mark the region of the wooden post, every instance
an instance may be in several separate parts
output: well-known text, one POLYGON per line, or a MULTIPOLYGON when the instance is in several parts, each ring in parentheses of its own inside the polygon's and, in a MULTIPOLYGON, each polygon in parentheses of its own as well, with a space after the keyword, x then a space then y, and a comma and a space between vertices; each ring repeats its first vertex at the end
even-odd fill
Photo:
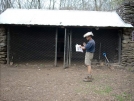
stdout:
POLYGON ((121 29, 118 33, 119 38, 118 51, 118 62, 120 65, 121 61, 121 36, 122 32, 121 29))
POLYGON ((66 29, 65 27, 65 31, 64 42, 64 62, 63 60, 64 64, 63 62, 63 68, 66 68, 66 43, 67 39, 66 41, 67 32, 66 34, 66 29))
POLYGON ((69 51, 70 53, 69 46, 69 30, 67 33, 67 56, 66 54, 67 59, 66 66, 69 67, 69 51))
POLYGON ((7 34, 7 64, 10 64, 10 29, 8 27, 7 34))
POLYGON ((69 68, 71 66, 71 62, 72 52, 72 30, 70 30, 70 37, 69 35, 70 39, 69 42, 70 40, 69 45, 69 68))
POLYGON ((56 68, 57 66, 57 50, 58 38, 58 29, 56 29, 55 40, 55 61, 54 64, 56 68))

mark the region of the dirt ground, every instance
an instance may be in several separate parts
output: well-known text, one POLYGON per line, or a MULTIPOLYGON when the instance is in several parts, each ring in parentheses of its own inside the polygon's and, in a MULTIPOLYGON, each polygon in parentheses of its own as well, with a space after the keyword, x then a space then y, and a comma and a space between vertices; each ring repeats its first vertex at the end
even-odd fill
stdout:
POLYGON ((1 79, 1 84, 0 88, 1 92, 1 99, 0 101, 134 101, 134 73, 132 72, 127 71, 123 69, 116 69, 116 68, 111 70, 105 67, 93 67, 93 74, 92 74, 94 79, 93 82, 83 82, 83 78, 86 76, 87 72, 87 68, 85 67, 72 67, 65 69, 61 67, 49 67, 51 66, 46 67, 42 65, 15 65, 11 66, 5 65, 0 65, 1 73, 0 77, 1 79))

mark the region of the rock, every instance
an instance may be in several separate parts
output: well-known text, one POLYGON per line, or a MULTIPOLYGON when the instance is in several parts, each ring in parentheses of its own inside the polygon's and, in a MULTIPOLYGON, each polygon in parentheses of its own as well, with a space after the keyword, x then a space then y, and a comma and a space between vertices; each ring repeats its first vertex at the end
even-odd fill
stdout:
POLYGON ((130 63, 133 61, 130 59, 128 59, 127 62, 130 63))
POLYGON ((1 57, 0 60, 1 61, 6 61, 6 58, 1 57))
POLYGON ((131 42, 130 47, 134 47, 134 43, 132 43, 131 42))
POLYGON ((124 39, 129 39, 129 36, 124 35, 124 37, 123 35, 124 39))
POLYGON ((10 65, 13 65, 13 62, 10 62, 10 65))
POLYGON ((123 43, 127 44, 128 42, 128 40, 123 40, 123 43))
POLYGON ((127 47, 127 44, 123 44, 122 46, 123 48, 127 47))
POLYGON ((0 55, 0 58, 6 58, 6 55, 0 55))
POLYGON ((130 6, 134 7, 134 2, 132 2, 131 1, 130 6))
POLYGON ((6 33, 4 27, 1 27, 0 25, 0 64, 4 64, 8 61, 6 59, 7 55, 6 50, 7 52, 6 43, 7 43, 6 40, 7 40, 6 37, 6 33))
POLYGON ((8 54, 6 52, 0 52, 0 55, 8 54))
POLYGON ((0 43, 0 46, 6 46, 6 43, 0 43))
POLYGON ((6 64, 8 62, 4 61, 1 61, 0 59, 0 64, 6 64))
POLYGON ((4 39, 5 40, 6 40, 6 36, 0 36, 0 40, 4 39))

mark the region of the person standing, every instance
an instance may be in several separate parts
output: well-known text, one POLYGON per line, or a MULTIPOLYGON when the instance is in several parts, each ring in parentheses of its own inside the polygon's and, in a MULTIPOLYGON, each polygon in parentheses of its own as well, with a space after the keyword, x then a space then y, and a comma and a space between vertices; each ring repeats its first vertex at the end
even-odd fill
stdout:
POLYGON ((85 65, 87 66, 88 70, 88 74, 86 78, 85 77, 83 81, 86 82, 92 82, 93 78, 92 79, 91 68, 91 61, 93 58, 93 57, 95 50, 95 42, 92 38, 93 34, 92 32, 86 32, 88 33, 84 34, 84 38, 86 38, 88 42, 87 41, 87 45, 84 41, 83 46, 80 47, 84 50, 86 50, 85 57, 85 65))

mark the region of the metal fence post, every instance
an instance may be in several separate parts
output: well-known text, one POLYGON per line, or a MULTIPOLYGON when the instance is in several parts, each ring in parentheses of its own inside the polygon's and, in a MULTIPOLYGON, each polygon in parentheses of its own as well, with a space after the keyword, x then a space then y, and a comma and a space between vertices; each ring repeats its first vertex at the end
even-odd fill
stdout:
POLYGON ((56 29, 55 40, 55 61, 54 64, 56 68, 57 65, 57 50, 58 38, 58 29, 56 29))

